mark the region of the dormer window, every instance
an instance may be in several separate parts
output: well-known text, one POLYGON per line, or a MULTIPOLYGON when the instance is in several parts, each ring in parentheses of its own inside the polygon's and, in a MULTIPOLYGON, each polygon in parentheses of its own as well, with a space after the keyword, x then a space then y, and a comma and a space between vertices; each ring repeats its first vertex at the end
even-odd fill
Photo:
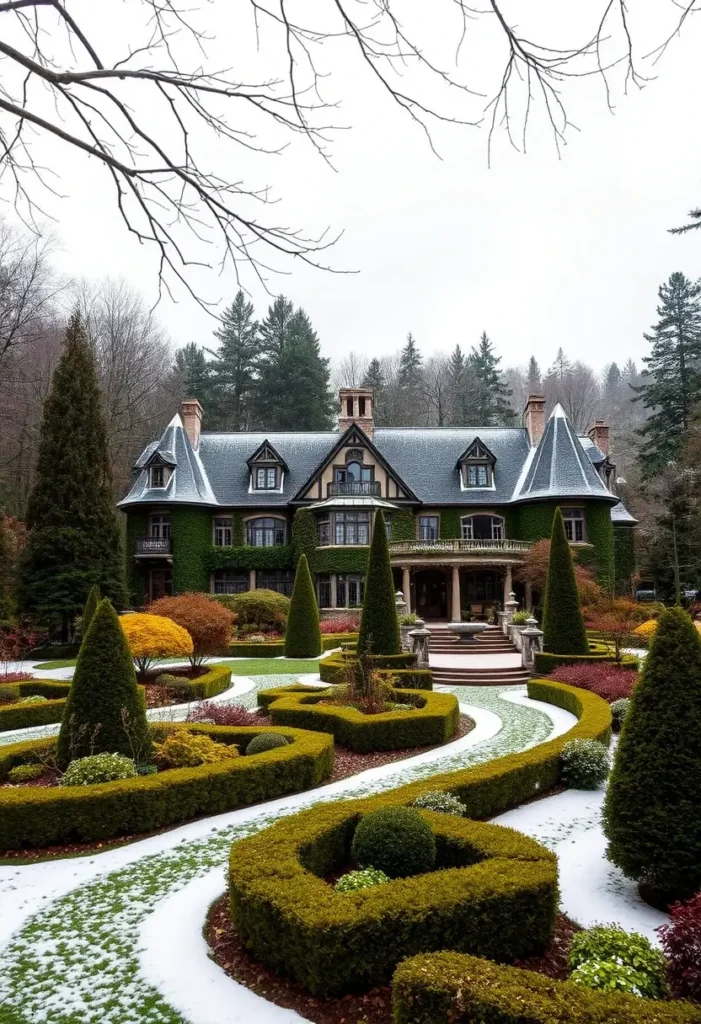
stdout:
POLYGON ((477 438, 460 457, 457 466, 459 472, 462 489, 490 488, 494 487, 494 470, 496 459, 489 449, 477 438))
POLYGON ((163 465, 152 465, 149 470, 149 484, 152 489, 164 489, 168 480, 168 469, 163 465))
POLYGON ((287 465, 272 445, 267 441, 260 445, 247 461, 250 468, 250 491, 282 491, 283 475, 287 465))
POLYGON ((278 469, 274 466, 262 467, 260 466, 255 468, 255 490, 273 490, 278 488, 278 469))

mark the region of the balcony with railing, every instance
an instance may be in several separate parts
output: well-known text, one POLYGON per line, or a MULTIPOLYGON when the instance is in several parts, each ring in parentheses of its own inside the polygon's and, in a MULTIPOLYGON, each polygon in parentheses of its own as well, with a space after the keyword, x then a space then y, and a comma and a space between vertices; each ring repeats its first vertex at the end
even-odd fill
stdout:
POLYGON ((165 538, 145 537, 136 537, 134 548, 134 557, 138 558, 161 557, 165 556, 170 557, 172 554, 172 542, 171 538, 165 538))
POLYGON ((420 539, 389 543, 390 557, 397 558, 404 556, 426 556, 436 558, 447 555, 500 556, 514 556, 516 560, 531 549, 533 542, 507 539, 420 539))
POLYGON ((356 496, 372 496, 379 497, 381 494, 381 486, 379 481, 359 481, 349 481, 329 483, 327 486, 327 497, 356 496))

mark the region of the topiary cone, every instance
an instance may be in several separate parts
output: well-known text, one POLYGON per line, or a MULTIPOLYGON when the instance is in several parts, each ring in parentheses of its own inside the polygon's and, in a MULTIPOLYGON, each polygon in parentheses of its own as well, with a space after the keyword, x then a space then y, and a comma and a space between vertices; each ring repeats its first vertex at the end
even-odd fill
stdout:
POLYGON ((689 898, 701 889, 701 681, 701 639, 688 614, 675 607, 662 613, 624 720, 604 805, 604 830, 609 841, 608 856, 627 876, 644 881, 643 894, 649 895, 657 905, 689 898))
POLYGON ((575 576, 571 550, 566 536, 562 514, 559 506, 555 512, 552 529, 550 552, 544 602, 543 627, 544 636, 543 641, 544 651, 564 655, 585 655, 589 653, 589 649, 575 576))
POLYGON ((82 637, 84 638, 100 601, 100 589, 95 583, 91 588, 85 604, 81 622, 81 627, 82 637))
POLYGON ((132 658, 117 615, 107 598, 98 605, 79 652, 73 682, 67 699, 58 737, 57 748, 59 765, 65 768, 71 760, 95 753, 120 753, 140 761, 150 761, 152 748, 143 695, 138 689, 132 658))
POLYGON ((321 639, 318 608, 312 580, 306 555, 302 554, 298 561, 285 634, 285 656, 293 658, 317 657, 321 652, 321 639))
POLYGON ((379 509, 376 514, 366 576, 364 599, 357 648, 359 654, 386 655, 401 653, 400 634, 386 528, 383 512, 379 509))

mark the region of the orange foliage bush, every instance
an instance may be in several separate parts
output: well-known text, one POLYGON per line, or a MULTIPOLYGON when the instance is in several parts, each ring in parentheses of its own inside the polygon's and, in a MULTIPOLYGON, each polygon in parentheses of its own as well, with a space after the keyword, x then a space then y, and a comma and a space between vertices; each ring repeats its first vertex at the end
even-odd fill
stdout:
POLYGON ((179 657, 190 657, 193 652, 193 642, 190 633, 170 619, 153 614, 131 613, 120 617, 120 623, 139 674, 144 676, 156 658, 179 657))
POLYGON ((155 601, 148 610, 151 614, 168 618, 172 620, 187 631, 192 638, 193 652, 190 656, 190 661, 193 667, 200 667, 206 657, 212 655, 222 655, 230 641, 235 617, 233 613, 219 602, 203 593, 190 592, 177 596, 163 597, 155 601))

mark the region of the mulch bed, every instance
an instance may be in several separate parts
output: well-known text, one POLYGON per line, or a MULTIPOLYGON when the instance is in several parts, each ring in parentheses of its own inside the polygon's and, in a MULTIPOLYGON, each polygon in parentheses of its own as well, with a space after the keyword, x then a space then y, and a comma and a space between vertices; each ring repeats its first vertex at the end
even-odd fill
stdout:
MULTIPOLYGON (((315 1024, 392 1024, 391 986, 376 987, 363 994, 353 994, 333 999, 314 998, 301 986, 267 968, 241 945, 230 923, 226 896, 222 896, 211 908, 205 924, 204 936, 212 952, 212 958, 227 975, 269 1001, 279 1006, 291 1009, 315 1024)), ((538 972, 554 979, 563 980, 567 977, 567 955, 573 935, 581 929, 563 915, 558 915, 552 940, 548 948, 542 956, 519 962, 517 966, 538 972)))

